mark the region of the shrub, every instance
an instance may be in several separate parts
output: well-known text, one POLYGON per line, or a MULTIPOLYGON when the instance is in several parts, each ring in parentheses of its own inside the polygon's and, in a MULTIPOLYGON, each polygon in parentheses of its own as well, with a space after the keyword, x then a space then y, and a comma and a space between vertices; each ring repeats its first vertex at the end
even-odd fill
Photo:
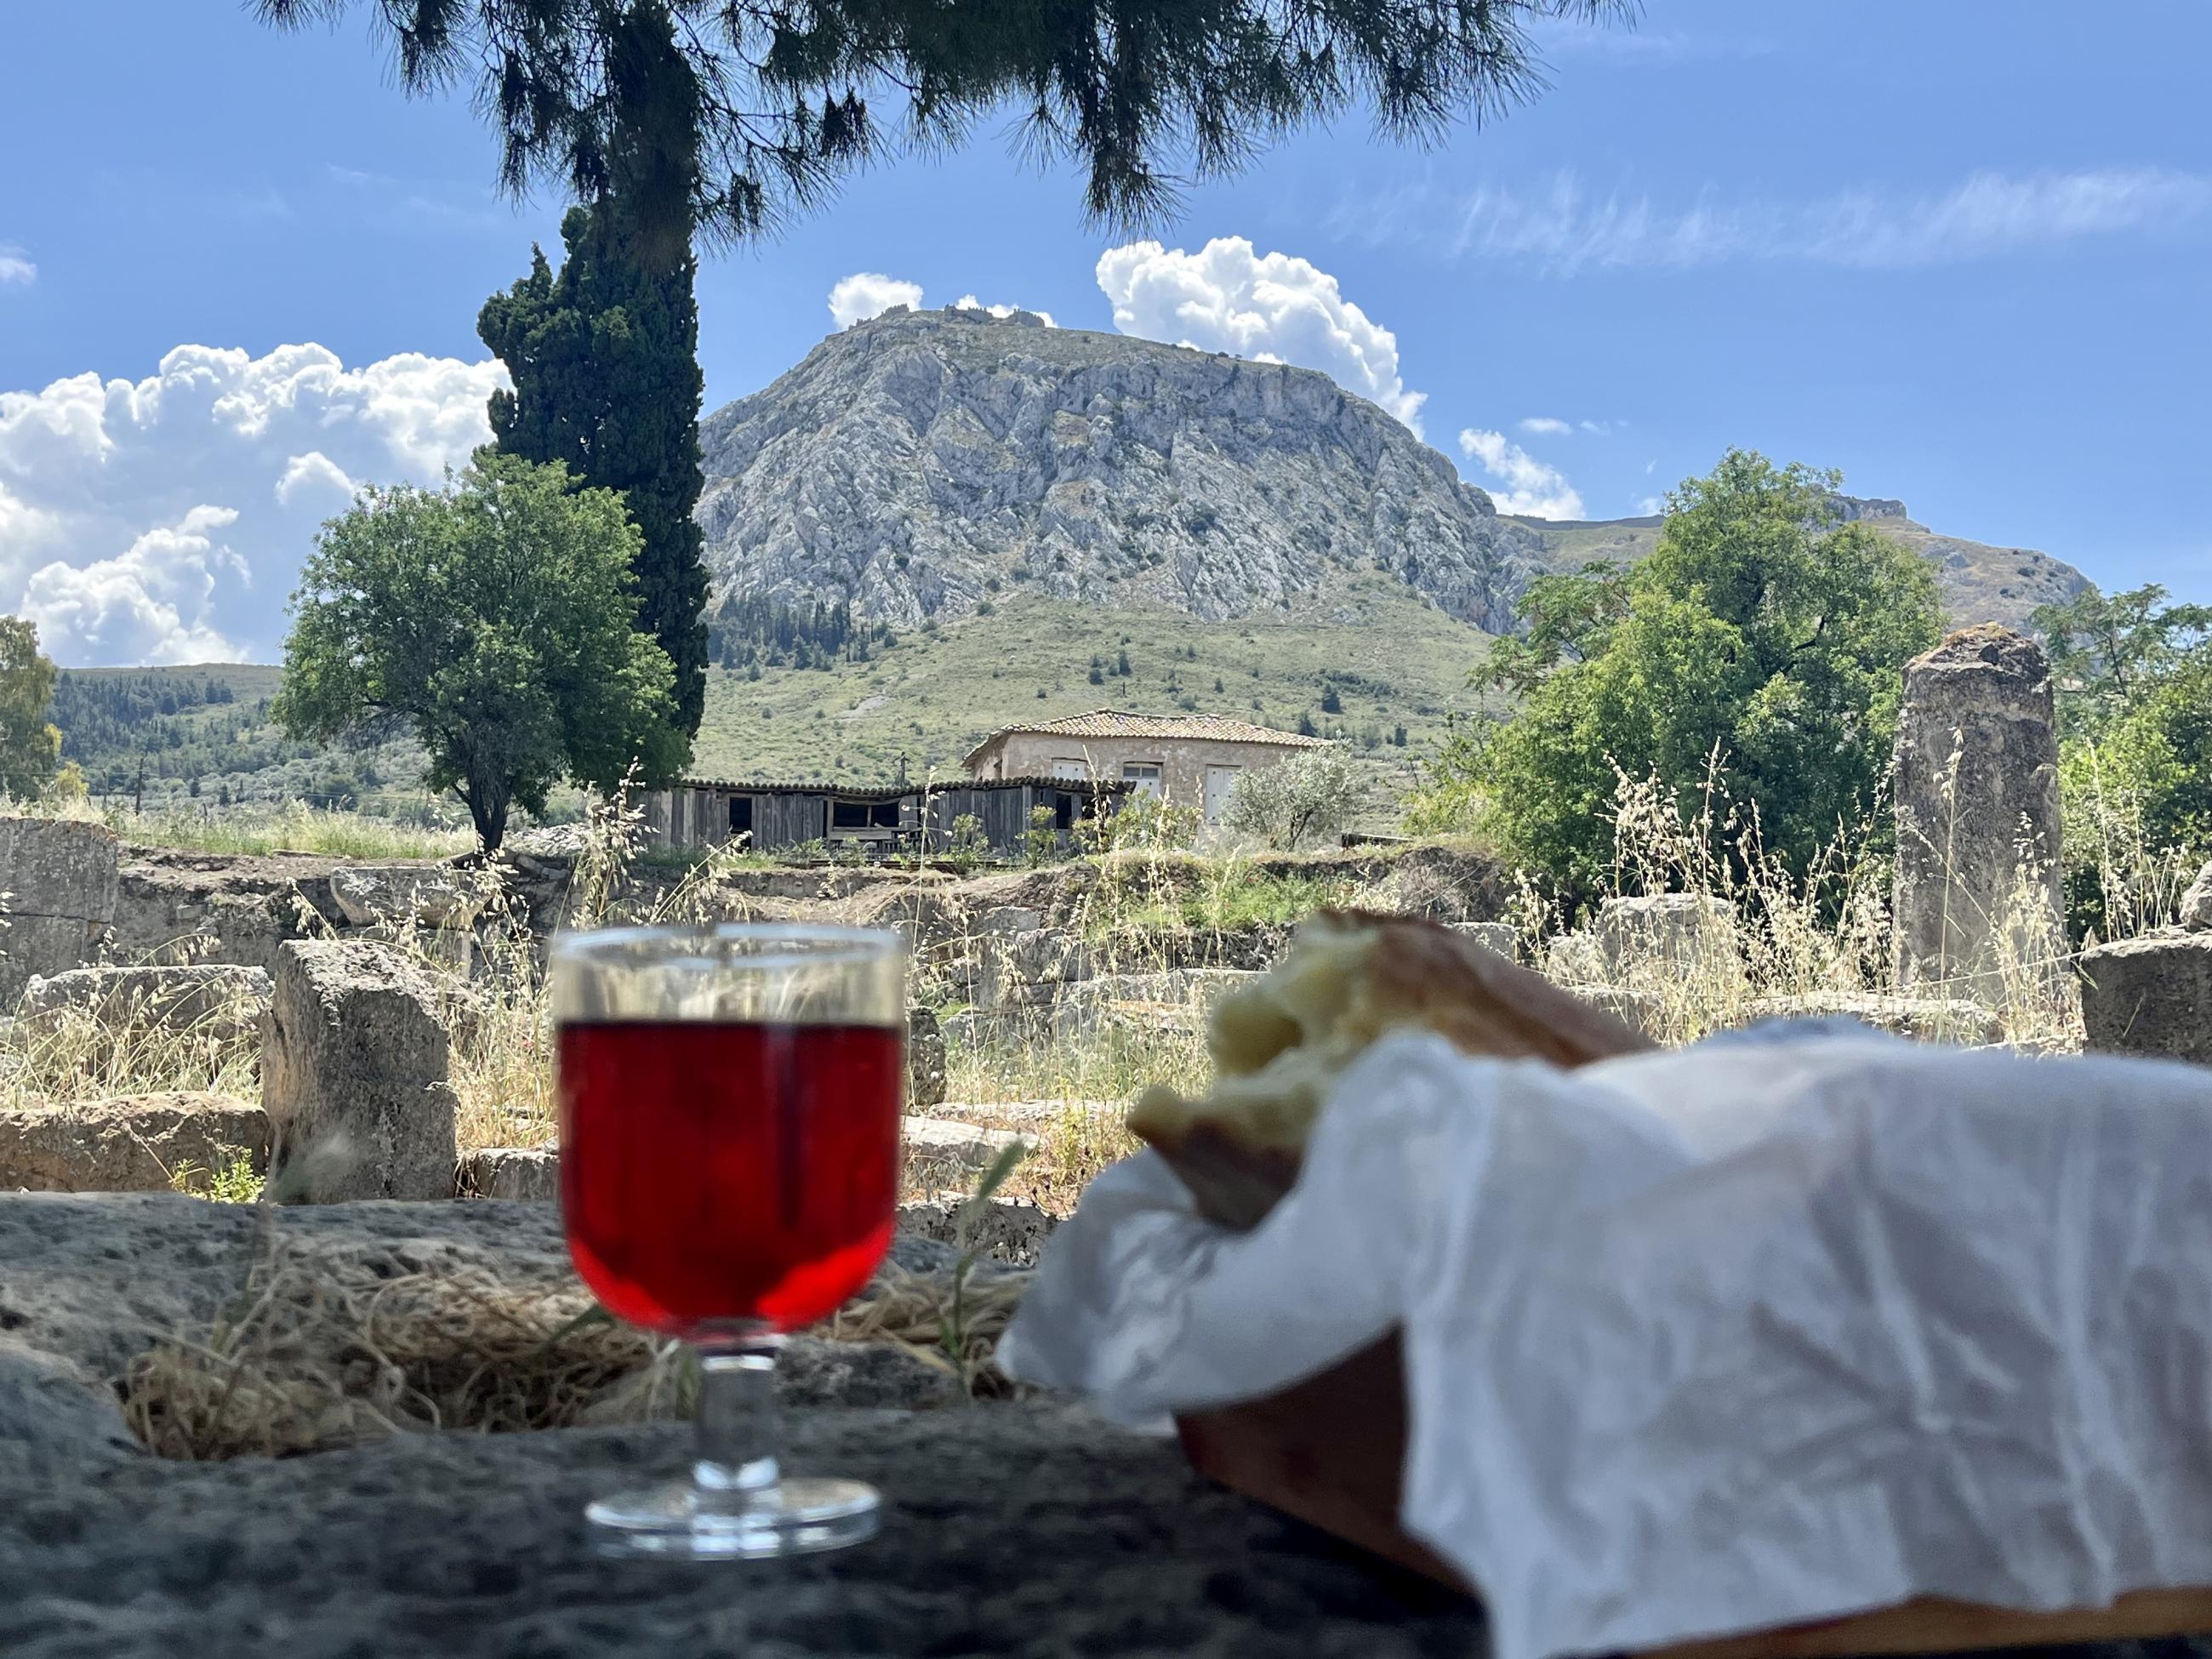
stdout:
POLYGON ((1352 761, 1342 751, 1333 747, 1307 751, 1271 766, 1248 769, 1237 777, 1222 821, 1225 828, 1261 836, 1271 848, 1295 851, 1307 837, 1336 835, 1352 817, 1356 800, 1356 775, 1352 761))

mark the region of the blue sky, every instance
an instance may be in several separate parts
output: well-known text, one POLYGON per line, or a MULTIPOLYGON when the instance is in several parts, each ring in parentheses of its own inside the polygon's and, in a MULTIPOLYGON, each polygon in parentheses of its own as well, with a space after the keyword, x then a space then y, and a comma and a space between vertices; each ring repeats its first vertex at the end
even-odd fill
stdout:
MULTIPOLYGON (((927 302, 1017 303, 1086 328, 1125 328, 1310 362, 1396 409, 1501 500, 1597 517, 1628 514, 1735 442, 1843 470, 1856 493, 1897 496, 1939 531, 2052 552, 2109 587, 2149 580, 2212 601, 2211 419, 2212 127, 2201 112, 2212 9, 2192 0, 2118 0, 2094 15, 2042 0, 1651 0, 1634 35, 1549 32, 1550 94, 1489 127, 1424 152, 1378 144, 1358 119, 1276 148, 1241 176, 1193 190, 1153 252, 1084 224, 1074 179, 1018 162, 996 130, 954 155, 884 164, 768 246, 711 256, 701 274, 702 346, 711 404, 763 386, 832 329, 831 289, 859 272, 919 287, 927 302)), ((229 1, 17 7, 0 24, 0 103, 23 145, 0 191, 0 603, 30 611, 64 662, 271 655, 306 538, 356 483, 426 476, 466 451, 491 374, 472 328, 482 298, 522 270, 532 238, 551 240, 559 204, 507 204, 492 192, 493 147, 462 100, 407 100, 357 21, 336 34, 272 35, 229 1)))

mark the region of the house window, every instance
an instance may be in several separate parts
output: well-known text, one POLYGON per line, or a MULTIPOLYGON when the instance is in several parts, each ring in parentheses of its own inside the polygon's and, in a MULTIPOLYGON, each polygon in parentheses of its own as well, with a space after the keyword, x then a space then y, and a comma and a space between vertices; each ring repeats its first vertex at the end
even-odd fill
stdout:
POLYGON ((1053 779, 1061 781, 1088 781, 1092 773, 1088 762, 1079 757, 1073 758, 1056 757, 1052 761, 1050 775, 1053 779))
POLYGON ((1158 763, 1129 763, 1123 765, 1121 774, 1123 780, 1131 785, 1133 792, 1158 798, 1163 794, 1162 764, 1158 763))

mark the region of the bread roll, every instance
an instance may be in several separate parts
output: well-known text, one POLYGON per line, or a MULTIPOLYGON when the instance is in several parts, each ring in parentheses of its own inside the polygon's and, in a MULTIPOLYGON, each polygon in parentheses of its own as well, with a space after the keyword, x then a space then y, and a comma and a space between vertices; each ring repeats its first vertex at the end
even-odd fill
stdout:
POLYGON ((1161 1152, 1192 1192, 1202 1213, 1227 1225, 1247 1229, 1263 1217, 1295 1181, 1308 1133, 1336 1079, 1368 1045, 1388 1030, 1410 1026, 1435 1030, 1469 1055, 1540 1059, 1565 1068, 1653 1046, 1626 1024, 1444 927, 1423 920, 1352 910, 1325 910, 1303 925, 1287 956, 1259 981, 1224 998, 1212 1012, 1207 1039, 1217 1076, 1210 1094, 1194 1101, 1158 1085, 1142 1093, 1128 1116, 1131 1130, 1161 1152))

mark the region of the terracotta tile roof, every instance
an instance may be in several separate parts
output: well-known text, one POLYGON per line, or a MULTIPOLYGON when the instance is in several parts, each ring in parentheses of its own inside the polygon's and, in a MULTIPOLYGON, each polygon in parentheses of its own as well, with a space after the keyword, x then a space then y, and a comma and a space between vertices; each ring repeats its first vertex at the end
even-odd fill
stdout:
POLYGON ((1270 729, 1247 721, 1209 714, 1152 715, 1102 708, 1046 721, 1011 726, 994 732, 964 757, 963 764, 971 764, 997 740, 1013 734, 1099 738, 1191 739, 1259 743, 1297 747, 1325 747, 1324 739, 1270 729))

